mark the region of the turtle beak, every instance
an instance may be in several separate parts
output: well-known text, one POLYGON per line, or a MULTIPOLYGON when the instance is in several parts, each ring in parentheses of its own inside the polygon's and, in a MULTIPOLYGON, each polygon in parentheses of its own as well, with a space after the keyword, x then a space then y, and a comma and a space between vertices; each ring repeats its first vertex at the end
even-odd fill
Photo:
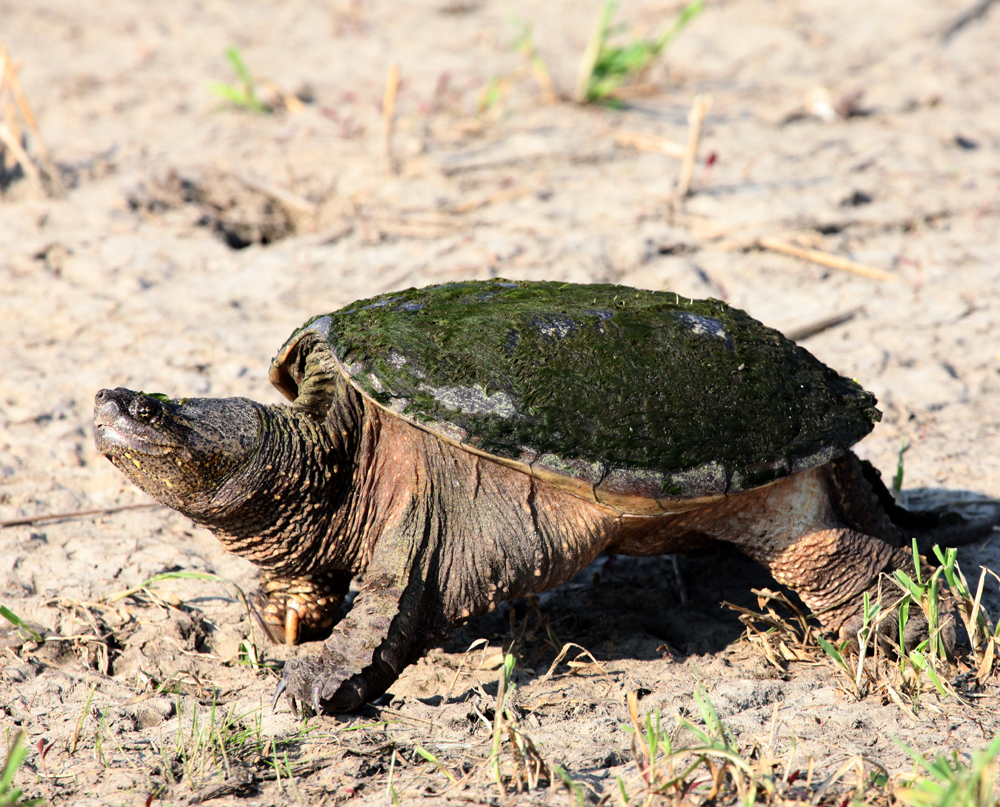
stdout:
POLYGON ((156 429, 155 425, 163 411, 161 403, 152 397, 123 388, 113 390, 101 389, 95 397, 94 423, 95 431, 95 445, 99 452, 108 457, 120 456, 129 451, 136 451, 147 456, 161 456, 170 452, 174 447, 166 442, 163 434, 156 429))

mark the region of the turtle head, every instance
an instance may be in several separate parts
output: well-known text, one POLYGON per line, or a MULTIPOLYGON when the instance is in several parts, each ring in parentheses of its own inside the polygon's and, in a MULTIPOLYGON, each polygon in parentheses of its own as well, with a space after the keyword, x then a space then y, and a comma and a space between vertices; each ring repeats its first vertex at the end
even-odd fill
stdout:
POLYGON ((119 388, 114 390, 103 389, 96 394, 94 419, 96 448, 135 484, 160 502, 204 522, 226 509, 232 494, 232 483, 257 456, 262 446, 264 426, 262 406, 244 398, 171 400, 166 397, 119 388))

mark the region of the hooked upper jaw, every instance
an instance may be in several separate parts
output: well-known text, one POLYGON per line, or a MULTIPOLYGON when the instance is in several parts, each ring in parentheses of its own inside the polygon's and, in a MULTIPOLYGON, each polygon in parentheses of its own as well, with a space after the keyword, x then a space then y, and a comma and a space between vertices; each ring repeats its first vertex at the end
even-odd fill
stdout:
POLYGON ((178 448, 163 432, 156 429, 155 425, 162 415, 163 407, 158 400, 142 393, 133 392, 124 388, 118 388, 114 390, 102 389, 96 394, 94 416, 95 444, 99 452, 110 458, 123 456, 132 452, 148 456, 163 456, 178 448))

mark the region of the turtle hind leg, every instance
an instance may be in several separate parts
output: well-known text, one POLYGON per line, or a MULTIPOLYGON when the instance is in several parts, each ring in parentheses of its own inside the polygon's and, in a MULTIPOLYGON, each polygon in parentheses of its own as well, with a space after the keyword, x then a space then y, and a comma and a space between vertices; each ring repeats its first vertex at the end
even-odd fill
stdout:
MULTIPOLYGON (((915 578, 914 559, 908 547, 894 540, 896 529, 876 503, 863 507, 864 497, 875 498, 858 467, 856 477, 847 477, 858 485, 853 499, 845 497, 844 472, 829 465, 801 472, 764 488, 748 491, 717 504, 715 513, 684 515, 680 518, 714 518, 700 527, 709 534, 731 543, 765 567, 780 584, 794 590, 828 630, 838 630, 846 640, 856 633, 864 592, 875 598, 881 590, 883 610, 898 599, 895 583, 888 579, 898 569, 915 578)), ((881 625, 888 632, 894 619, 887 618, 881 625)))
POLYGON ((336 620, 340 608, 348 592, 352 576, 349 572, 335 571, 298 577, 278 576, 261 570, 261 590, 252 600, 252 610, 259 624, 271 641, 278 644, 297 644, 303 641, 324 638, 329 634, 336 620))

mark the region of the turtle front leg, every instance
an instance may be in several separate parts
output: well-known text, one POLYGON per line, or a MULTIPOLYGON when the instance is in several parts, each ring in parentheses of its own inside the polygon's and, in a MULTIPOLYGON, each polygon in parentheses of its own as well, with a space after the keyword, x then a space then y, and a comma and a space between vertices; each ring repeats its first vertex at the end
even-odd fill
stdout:
POLYGON ((349 572, 336 571, 297 577, 288 577, 260 571, 261 592, 253 600, 253 613, 261 627, 270 640, 277 644, 296 644, 306 640, 325 637, 334 623, 339 610, 348 592, 353 575, 349 572))

